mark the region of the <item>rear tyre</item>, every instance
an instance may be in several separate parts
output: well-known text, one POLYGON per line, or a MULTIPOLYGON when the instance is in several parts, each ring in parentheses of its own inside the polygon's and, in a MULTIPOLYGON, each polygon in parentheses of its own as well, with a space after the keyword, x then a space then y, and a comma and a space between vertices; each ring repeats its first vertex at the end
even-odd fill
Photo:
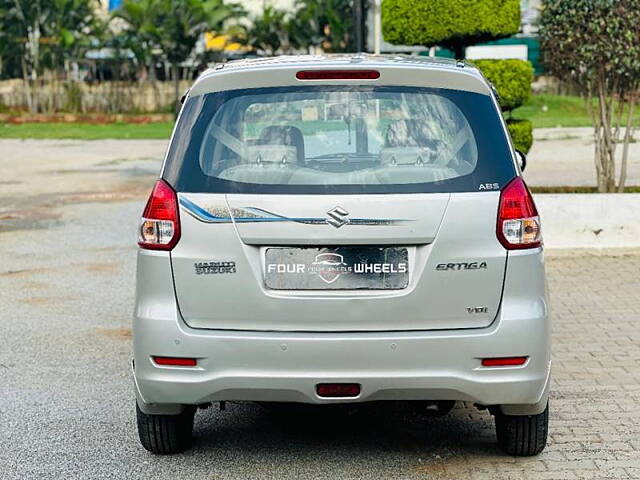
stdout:
POLYGON ((507 454, 515 456, 532 456, 537 455, 542 452, 546 445, 548 432, 549 408, 548 405, 541 414, 533 415, 511 416, 500 413, 496 413, 495 417, 496 431, 498 443, 499 447, 507 454))
POLYGON ((142 445, 145 449, 155 454, 173 454, 181 452, 185 450, 191 445, 193 424, 195 409, 188 406, 182 413, 174 415, 153 415, 142 412, 136 402, 136 413, 139 438, 142 445))

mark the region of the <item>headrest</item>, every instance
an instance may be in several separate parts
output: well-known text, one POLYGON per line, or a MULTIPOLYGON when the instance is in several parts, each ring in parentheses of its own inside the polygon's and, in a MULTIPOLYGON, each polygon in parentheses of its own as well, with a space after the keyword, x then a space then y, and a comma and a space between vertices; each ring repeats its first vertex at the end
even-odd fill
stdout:
POLYGON ((385 136, 385 147, 422 147, 437 148, 440 141, 427 123, 423 121, 410 119, 397 120, 390 123, 385 136))

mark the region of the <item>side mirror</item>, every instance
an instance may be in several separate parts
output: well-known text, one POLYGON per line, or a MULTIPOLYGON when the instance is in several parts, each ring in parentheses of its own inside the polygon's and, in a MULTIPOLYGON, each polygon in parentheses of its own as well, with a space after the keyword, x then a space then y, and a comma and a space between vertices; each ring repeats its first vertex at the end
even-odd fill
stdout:
POLYGON ((524 171, 526 167, 527 163, 527 158, 525 154, 521 151, 516 149, 516 153, 521 171, 524 171))
POLYGON ((189 93, 190 89, 187 89, 180 99, 180 104, 184 104, 185 101, 189 93))

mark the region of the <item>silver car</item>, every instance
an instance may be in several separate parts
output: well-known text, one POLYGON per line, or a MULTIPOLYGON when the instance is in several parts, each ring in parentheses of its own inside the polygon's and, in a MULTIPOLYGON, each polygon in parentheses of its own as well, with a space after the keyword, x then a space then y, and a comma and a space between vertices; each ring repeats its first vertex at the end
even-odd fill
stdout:
POLYGON ((492 87, 477 69, 467 63, 427 58, 346 55, 285 57, 233 62, 203 72, 186 95, 160 175, 145 208, 140 225, 134 334, 134 372, 139 434, 143 447, 157 454, 175 453, 189 447, 195 411, 214 402, 249 401, 281 406, 294 403, 327 404, 402 400, 426 411, 444 414, 458 401, 469 402, 494 414, 498 444, 509 455, 535 455, 542 451, 547 439, 550 372, 550 327, 540 222, 533 199, 521 176, 523 158, 513 148, 492 87))

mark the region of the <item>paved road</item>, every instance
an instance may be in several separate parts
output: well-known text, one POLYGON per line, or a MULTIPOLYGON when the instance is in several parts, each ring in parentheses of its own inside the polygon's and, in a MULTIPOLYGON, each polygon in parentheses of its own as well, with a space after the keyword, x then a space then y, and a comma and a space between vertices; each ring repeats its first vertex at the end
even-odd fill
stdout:
MULTIPOLYGON (((594 158, 594 149, 593 130, 589 128, 544 128, 534 130, 534 142, 528 157, 528 165, 524 175, 529 185, 534 186, 593 186, 597 185, 594 158)), ((627 185, 640 186, 640 142, 630 144, 628 159, 628 168, 627 185)), ((622 147, 617 149, 616 179, 619 177, 622 147)))
POLYGON ((548 267, 554 312, 554 368, 550 443, 543 455, 530 459, 505 458, 496 448, 491 416, 462 404, 444 418, 423 418, 400 406, 331 411, 315 408, 281 417, 250 404, 232 404, 225 413, 212 408, 196 415, 194 449, 174 457, 155 457, 140 448, 136 436, 129 362, 131 357, 130 320, 133 298, 136 223, 157 162, 115 162, 107 172, 96 173, 96 163, 108 161, 101 157, 75 164, 64 168, 75 171, 51 175, 58 186, 44 196, 31 187, 30 180, 13 174, 4 155, 0 162, 0 239, 0 477, 4 479, 93 478, 213 479, 230 478, 336 478, 485 479, 640 478, 640 276, 640 252, 602 252, 573 256, 558 253, 549 257, 548 267))
MULTIPOLYGON (((59 183, 77 176, 91 164, 91 168, 98 168, 105 174, 117 172, 123 163, 138 167, 133 173, 141 173, 152 158, 154 167, 165 152, 166 140, 108 140, 90 141, 58 140, 24 140, 1 139, 0 150, 14 173, 36 172, 43 175, 31 178, 30 182, 37 183, 41 193, 58 192, 59 183)), ((534 129, 535 142, 529 155, 525 178, 530 186, 595 186, 594 146, 591 128, 534 129)), ((627 185, 640 186, 640 142, 630 144, 627 185)), ((20 185, 7 185, 5 179, 0 178, 0 187, 16 193, 21 191, 20 185)), ((94 183, 87 177, 88 186, 94 183)))

